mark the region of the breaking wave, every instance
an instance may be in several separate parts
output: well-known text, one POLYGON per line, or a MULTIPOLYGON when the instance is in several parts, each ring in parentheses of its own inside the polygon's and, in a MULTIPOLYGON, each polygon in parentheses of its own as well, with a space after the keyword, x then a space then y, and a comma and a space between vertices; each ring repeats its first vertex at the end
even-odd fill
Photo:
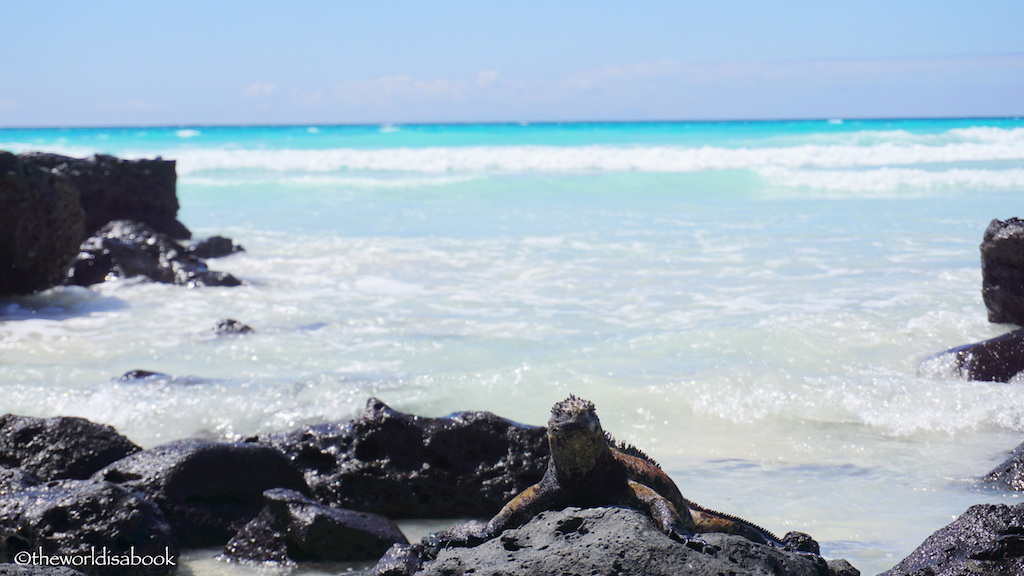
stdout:
POLYGON ((953 143, 938 146, 918 144, 904 145, 885 143, 868 146, 832 145, 805 145, 789 147, 745 148, 649 146, 639 147, 596 146, 566 147, 542 146, 513 146, 402 148, 367 150, 353 149, 303 150, 182 150, 175 154, 182 177, 217 170, 301 171, 306 172, 365 171, 440 173, 508 172, 686 172, 755 169, 843 168, 1024 160, 1024 135, 1022 139, 1005 142, 953 143))

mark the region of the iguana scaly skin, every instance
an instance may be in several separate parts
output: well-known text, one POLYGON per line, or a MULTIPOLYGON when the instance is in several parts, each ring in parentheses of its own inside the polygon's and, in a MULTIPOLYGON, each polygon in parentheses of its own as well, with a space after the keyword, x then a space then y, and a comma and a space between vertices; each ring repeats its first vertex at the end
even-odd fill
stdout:
POLYGON ((573 396, 553 406, 547 434, 551 454, 548 468, 542 480, 514 497, 488 524, 480 536, 486 540, 495 537, 505 530, 520 526, 544 510, 559 510, 569 506, 588 507, 619 505, 640 509, 649 515, 662 532, 679 541, 696 548, 706 546, 693 535, 699 532, 722 532, 740 535, 755 542, 783 547, 783 543, 770 532, 739 518, 700 507, 684 498, 675 484, 657 464, 637 449, 626 445, 618 445, 603 431, 592 402, 573 396))

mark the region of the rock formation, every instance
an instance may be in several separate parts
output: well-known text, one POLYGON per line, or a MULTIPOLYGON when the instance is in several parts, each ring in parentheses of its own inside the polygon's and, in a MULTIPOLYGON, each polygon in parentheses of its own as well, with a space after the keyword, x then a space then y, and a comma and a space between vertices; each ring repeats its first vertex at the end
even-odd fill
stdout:
POLYGON ((211 286, 238 286, 242 282, 230 274, 210 270, 202 260, 188 253, 184 247, 146 225, 142 223, 128 220, 119 220, 108 223, 82 244, 80 253, 68 274, 68 284, 87 286, 117 278, 128 278, 143 276, 153 281, 190 287, 211 286))
POLYGON ((78 187, 85 216, 85 233, 79 241, 94 233, 111 221, 128 219, 143 222, 155 230, 177 240, 190 239, 191 233, 177 218, 179 203, 176 193, 176 164, 174 160, 152 159, 126 160, 107 155, 97 155, 82 159, 43 153, 29 153, 20 155, 24 160, 65 175, 78 187))
POLYGON ((772 546, 755 543, 741 536, 717 533, 700 534, 717 551, 702 552, 675 541, 660 531, 649 518, 638 510, 623 507, 571 508, 563 510, 542 512, 520 528, 508 530, 499 537, 473 547, 446 548, 439 551, 436 560, 425 564, 419 572, 408 572, 396 553, 401 547, 393 548, 372 573, 376 576, 458 576, 472 574, 476 576, 494 576, 512 574, 558 574, 564 576, 675 576, 681 574, 692 576, 760 576, 766 574, 781 576, 854 576, 860 573, 845 561, 827 561, 816 554, 789 552, 772 546))
POLYGON ((226 545, 224 556, 230 559, 260 563, 271 562, 289 564, 301 561, 376 561, 394 544, 406 544, 407 540, 395 523, 379 515, 327 507, 294 491, 283 489, 272 489, 264 493, 265 505, 260 514, 243 527, 226 545))
MULTIPOLYGON (((178 551, 171 529, 160 509, 142 494, 111 483, 86 480, 63 480, 44 482, 18 469, 0 469, 0 561, 16 561, 18 553, 42 551, 46 554, 80 556, 101 554, 120 555, 131 553, 158 558, 176 558, 178 551)), ((177 567, 165 562, 160 565, 142 566, 115 566, 91 565, 76 567, 87 574, 99 576, 171 576, 177 567)))
POLYGON ((1024 573, 1024 503, 1013 506, 990 504, 974 505, 953 522, 932 534, 923 544, 893 568, 878 576, 961 576, 969 574, 1012 575, 1024 573))
POLYGON ((206 259, 224 257, 236 253, 245 251, 244 247, 236 244, 231 239, 220 236, 214 236, 199 241, 187 246, 188 253, 196 257, 206 259))
POLYGON ((939 354, 936 358, 948 357, 958 368, 962 376, 970 380, 1003 382, 1007 382, 1024 370, 1024 329, 1018 329, 989 340, 957 347, 939 354))
POLYGON ((312 494, 319 501, 332 506, 375 513, 394 518, 490 517, 518 492, 538 481, 546 468, 548 451, 544 428, 521 425, 485 412, 462 412, 443 418, 420 417, 393 410, 378 399, 370 399, 363 415, 354 421, 311 426, 292 433, 261 436, 251 440, 270 445, 286 454, 303 471, 312 494))
POLYGON ((254 444, 209 442, 195 439, 187 439, 166 444, 133 454, 106 467, 95 474, 92 480, 111 482, 145 495, 162 509, 173 529, 178 542, 184 547, 221 546, 243 525, 259 513, 264 503, 263 492, 273 488, 285 488, 303 492, 307 491, 303 478, 287 459, 275 450, 254 444))
POLYGON ((988 317, 990 322, 1024 326, 1024 220, 1017 218, 1010 218, 1005 221, 993 220, 985 231, 981 246, 982 272, 983 282, 982 293, 985 304, 988 310, 988 317))
POLYGON ((0 297, 30 293, 61 284, 69 267, 78 253, 79 245, 85 237, 84 218, 77 187, 66 177, 7 152, 0 151, 0 297))
POLYGON ((82 418, 66 417, 40 418, 7 414, 0 417, 0 465, 24 470, 43 480, 72 479, 86 479, 102 468, 141 449, 110 426, 94 423, 82 418))

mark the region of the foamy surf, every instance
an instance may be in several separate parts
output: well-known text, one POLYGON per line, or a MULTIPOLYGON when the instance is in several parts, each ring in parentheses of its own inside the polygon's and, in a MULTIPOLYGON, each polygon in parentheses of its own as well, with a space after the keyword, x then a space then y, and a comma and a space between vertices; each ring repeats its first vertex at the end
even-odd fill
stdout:
POLYGON ((537 146, 439 147, 419 148, 296 150, 201 150, 183 149, 172 152, 179 163, 180 174, 184 177, 215 170, 239 170, 320 172, 359 171, 442 173, 520 172, 688 172, 733 170, 872 167, 1024 160, 1024 129, 1004 138, 1000 131, 995 138, 977 142, 944 142, 933 144, 883 142, 866 146, 838 144, 830 145, 809 144, 783 147, 745 148, 654 146, 579 146, 569 147, 537 146))
MULTIPOLYGON (((1019 384, 968 382, 954 371, 928 362, 934 352, 998 335, 1007 328, 988 324, 980 294, 978 243, 990 219, 1024 214, 1024 128, 1019 121, 848 121, 822 122, 556 126, 360 127, 203 127, 184 139, 177 128, 0 131, 0 142, 82 156, 97 152, 177 159, 182 220, 199 236, 228 234, 248 251, 209 264, 247 281, 241 288, 190 290, 135 281, 57 290, 0 303, 0 410, 39 416, 76 415, 111 424, 145 447, 188 436, 229 439, 357 416, 370 395, 401 409, 434 417, 475 408, 531 424, 544 424, 551 404, 574 392, 595 401, 606 429, 652 453, 695 501, 749 518, 778 532, 801 529, 820 539, 828 556, 846 557, 866 574, 885 570, 972 503, 1015 500, 1015 494, 979 490, 976 480, 1023 438, 1024 402, 1019 384), (227 316, 256 328, 255 334, 217 339, 209 328, 227 316), (125 383, 117 377, 136 368, 166 373, 170 378, 125 383)), ((233 573, 201 554, 189 560, 196 576, 233 573)))

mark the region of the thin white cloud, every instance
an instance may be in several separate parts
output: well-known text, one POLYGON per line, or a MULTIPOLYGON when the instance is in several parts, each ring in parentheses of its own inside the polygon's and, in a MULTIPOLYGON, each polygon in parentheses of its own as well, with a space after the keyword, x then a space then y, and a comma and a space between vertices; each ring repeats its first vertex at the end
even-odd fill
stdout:
POLYGON ((670 60, 577 71, 553 78, 506 77, 495 70, 484 70, 466 78, 453 79, 389 76, 342 82, 313 89, 290 89, 290 104, 294 109, 319 114, 329 114, 344 121, 376 120, 387 121, 447 121, 488 119, 675 118, 772 117, 791 115, 793 110, 802 110, 811 115, 846 116, 889 114, 954 114, 997 113, 1000 105, 1013 115, 1008 95, 1024 76, 1024 53, 1011 55, 845 60, 755 61, 707 63, 684 63, 670 60), (987 98, 984 111, 963 94, 984 81, 999 88, 974 100, 987 98), (898 109, 891 101, 918 99, 898 109))
POLYGON ((476 82, 478 86, 490 86, 495 84, 498 80, 500 76, 498 70, 489 70, 478 73, 476 77, 476 82))
POLYGON ((291 92, 292 101, 307 105, 322 105, 334 103, 346 105, 398 103, 411 101, 432 100, 463 100, 471 94, 477 81, 465 80, 429 79, 418 79, 407 76, 390 76, 363 80, 339 82, 327 88, 309 91, 294 88, 291 92))
POLYGON ((245 88, 242 93, 244 98, 251 99, 263 99, 268 98, 277 92, 278 88, 276 84, 264 82, 254 82, 245 88))

